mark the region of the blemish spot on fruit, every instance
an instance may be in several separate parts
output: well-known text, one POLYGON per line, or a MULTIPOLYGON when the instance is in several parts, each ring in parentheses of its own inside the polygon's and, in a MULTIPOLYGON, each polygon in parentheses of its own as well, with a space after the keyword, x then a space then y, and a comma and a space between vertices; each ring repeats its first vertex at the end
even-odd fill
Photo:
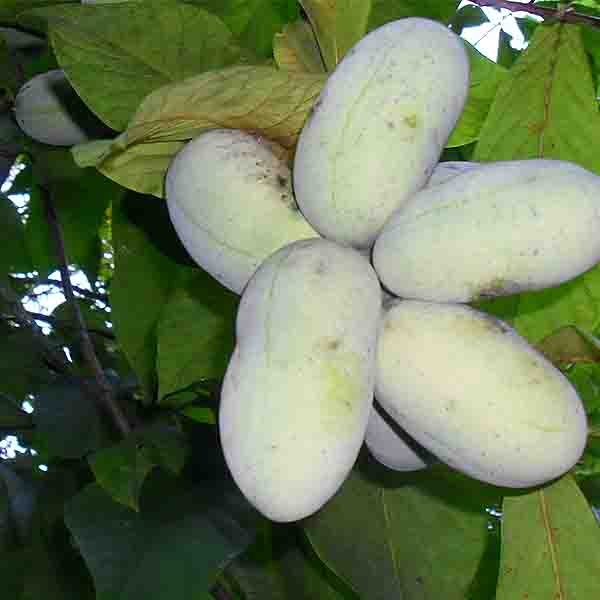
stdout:
POLYGON ((388 129, 392 130, 396 127, 393 121, 386 121, 386 125, 388 129))
POLYGON ((416 114, 412 114, 403 118, 404 123, 409 127, 413 129, 417 127, 418 121, 417 115, 416 114))
POLYGON ((277 175, 277 182, 280 187, 285 188, 287 184, 288 179, 280 175, 277 175))

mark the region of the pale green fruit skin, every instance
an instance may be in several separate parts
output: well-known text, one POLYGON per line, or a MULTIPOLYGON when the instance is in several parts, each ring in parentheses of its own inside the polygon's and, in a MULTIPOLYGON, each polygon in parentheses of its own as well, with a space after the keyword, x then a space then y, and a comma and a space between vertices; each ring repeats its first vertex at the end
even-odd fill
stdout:
POLYGON ((297 241, 277 251, 262 264, 248 284, 242 296, 236 323, 237 344, 223 382, 219 415, 220 438, 227 464, 238 486, 250 502, 269 519, 281 522, 295 521, 314 513, 334 494, 346 477, 355 461, 364 438, 373 399, 375 347, 381 308, 380 286, 370 264, 356 251, 323 239, 297 241))
POLYGON ((373 248, 373 263, 383 285, 399 297, 445 302, 467 302, 484 298, 556 286, 586 271, 600 260, 600 178, 573 163, 540 159, 535 160, 488 163, 466 170, 442 184, 425 188, 395 213, 386 224, 373 248))
POLYGON ((468 89, 469 63, 462 40, 439 23, 421 18, 407 18, 389 23, 369 33, 350 50, 329 77, 301 133, 294 161, 294 186, 298 204, 309 222, 325 237, 355 247, 369 247, 391 213, 426 183, 464 106, 468 89))
POLYGON ((96 123, 96 119, 88 110, 72 88, 62 70, 56 69, 36 76, 23 85, 16 96, 14 109, 17 122, 24 133, 36 140, 46 144, 58 146, 69 146, 88 141, 92 136, 92 130, 96 123))
POLYGON ((463 305, 441 304, 407 300, 394 303, 385 313, 378 342, 376 369, 376 395, 379 402, 407 433, 441 460, 474 478, 497 485, 519 488, 540 484, 562 475, 574 465, 585 449, 587 426, 584 408, 576 392, 565 377, 542 355, 503 322, 463 305))
POLYGON ((365 435, 365 443, 370 453, 378 462, 391 469, 398 471, 413 471, 427 468, 428 464, 424 459, 423 455, 415 451, 388 423, 380 414, 378 410, 373 405, 365 435))
POLYGON ((240 130, 215 129, 202 134, 184 146, 171 163, 166 176, 166 198, 172 222, 183 244, 192 258, 223 285, 239 294, 258 266, 274 251, 291 242, 319 236, 297 209, 291 186, 291 174, 287 162, 281 158, 284 149, 274 143, 240 130))

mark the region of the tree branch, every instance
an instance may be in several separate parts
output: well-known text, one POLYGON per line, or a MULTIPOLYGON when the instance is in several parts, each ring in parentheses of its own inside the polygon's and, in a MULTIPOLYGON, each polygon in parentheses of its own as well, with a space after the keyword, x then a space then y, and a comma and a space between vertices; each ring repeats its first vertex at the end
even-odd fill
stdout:
POLYGON ((503 8, 513 12, 524 12, 538 16, 548 20, 558 20, 570 23, 588 24, 596 27, 600 27, 600 18, 575 12, 567 5, 566 9, 554 9, 538 6, 531 2, 527 3, 516 2, 509 0, 469 0, 480 7, 489 7, 499 9, 503 8))
POLYGON ((101 404, 110 415, 115 425, 124 437, 130 432, 131 428, 121 408, 116 401, 112 387, 106 377, 95 352, 79 306, 76 299, 71 281, 62 231, 49 189, 39 186, 45 205, 47 219, 54 239, 61 277, 62 285, 66 300, 71 307, 74 322, 79 334, 81 351, 84 359, 95 379, 98 397, 101 404))
MULTIPOLYGON (((99 292, 96 292, 82 288, 76 285, 72 284, 73 291, 87 298, 100 301, 108 305, 109 301, 109 298, 107 294, 103 294, 99 292)), ((61 281, 50 279, 43 279, 39 280, 35 277, 20 277, 16 280, 21 281, 30 282, 36 286, 40 286, 47 285, 47 286, 61 288, 61 281)), ((43 295, 48 292, 42 292, 43 295)), ((32 296, 35 294, 27 294, 32 296)))
MULTIPOLYGON (((71 329, 75 327, 73 324, 49 315, 45 315, 37 312, 27 311, 28 315, 36 321, 43 321, 55 326, 63 327, 71 329)), ((113 332, 104 329, 88 328, 88 331, 109 339, 114 340, 115 336, 113 332)), ((0 315, 1 319, 13 321, 19 321, 14 315, 0 315)))

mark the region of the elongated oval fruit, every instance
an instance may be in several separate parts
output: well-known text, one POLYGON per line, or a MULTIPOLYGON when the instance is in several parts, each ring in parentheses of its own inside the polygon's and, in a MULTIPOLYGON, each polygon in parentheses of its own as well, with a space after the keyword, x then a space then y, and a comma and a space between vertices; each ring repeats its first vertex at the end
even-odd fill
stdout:
POLYGON ((467 302, 483 298, 551 287, 573 278, 590 268, 600 260, 600 177, 572 163, 540 159, 535 160, 488 163, 466 170, 442 184, 425 188, 396 212, 386 224, 373 249, 373 264, 384 286, 399 297, 445 302, 467 302))
POLYGON ((406 300, 393 303, 384 316, 377 349, 376 395, 379 402, 407 433, 447 464, 477 479, 501 486, 524 487, 536 485, 560 476, 572 467, 582 454, 586 442, 587 426, 584 408, 576 392, 565 377, 549 361, 502 321, 463 305, 434 303, 406 300))
POLYGON ((16 120, 25 134, 42 143, 59 146, 69 146, 84 142, 106 133, 107 129, 97 117, 89 110, 71 86, 62 70, 55 69, 34 77, 23 85, 16 96, 14 108, 16 120))
POLYGON ((463 108, 468 90, 469 64, 462 40, 440 23, 421 18, 407 18, 389 23, 371 32, 352 48, 329 77, 300 136, 294 163, 294 185, 298 204, 309 222, 326 238, 357 247, 370 247, 390 214, 426 183, 463 108))
POLYGON ((425 458, 426 452, 406 436, 405 432, 399 430, 399 426, 394 426, 387 421, 391 418, 382 415, 379 409, 374 405, 370 415, 365 436, 365 443, 370 452, 377 461, 391 469, 399 471, 412 471, 426 468, 428 464, 425 458))
POLYGON ((291 242, 319 236, 299 211, 292 192, 290 168, 284 158, 284 149, 277 144, 240 130, 215 129, 202 134, 185 146, 176 156, 169 167, 166 178, 166 196, 171 219, 182 242, 193 259, 221 283, 236 293, 240 293, 258 266, 274 251, 291 242))
POLYGON ((319 509, 339 488, 353 465, 363 441, 373 398, 375 346, 381 306, 380 286, 368 261, 356 251, 323 239, 312 239, 289 244, 269 257, 250 280, 242 296, 236 323, 237 344, 223 383, 219 416, 220 437, 227 464, 238 486, 252 504, 271 520, 284 522, 301 519, 319 509))

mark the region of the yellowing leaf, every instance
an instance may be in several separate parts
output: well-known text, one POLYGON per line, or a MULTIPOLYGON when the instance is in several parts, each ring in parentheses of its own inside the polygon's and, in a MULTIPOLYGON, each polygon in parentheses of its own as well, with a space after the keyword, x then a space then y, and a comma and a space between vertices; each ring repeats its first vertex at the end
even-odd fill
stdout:
POLYGON ((126 187, 141 192, 162 196, 165 174, 171 159, 184 143, 206 130, 220 127, 244 129, 259 133, 289 148, 293 147, 312 106, 325 81, 325 75, 295 73, 264 66, 237 66, 221 70, 208 72, 162 88, 152 93, 145 99, 129 124, 128 128, 110 144, 94 142, 91 149, 84 145, 75 149, 76 160, 85 159, 81 164, 94 164, 106 175, 126 187))
POLYGON ((567 476, 551 485, 525 495, 504 498, 503 507, 501 561, 496 600, 512 600, 524 598, 531 600, 590 600, 598 596, 598 574, 600 570, 600 530, 587 502, 571 476, 567 476))
POLYGON ((365 35, 371 7, 371 0, 298 0, 307 14, 312 25, 319 44, 325 65, 329 71, 333 70, 349 49, 354 45, 365 35))
POLYGON ((308 22, 300 20, 294 23, 288 24, 281 33, 276 34, 273 43, 274 58, 281 69, 303 73, 325 73, 325 68, 313 30, 308 22))

